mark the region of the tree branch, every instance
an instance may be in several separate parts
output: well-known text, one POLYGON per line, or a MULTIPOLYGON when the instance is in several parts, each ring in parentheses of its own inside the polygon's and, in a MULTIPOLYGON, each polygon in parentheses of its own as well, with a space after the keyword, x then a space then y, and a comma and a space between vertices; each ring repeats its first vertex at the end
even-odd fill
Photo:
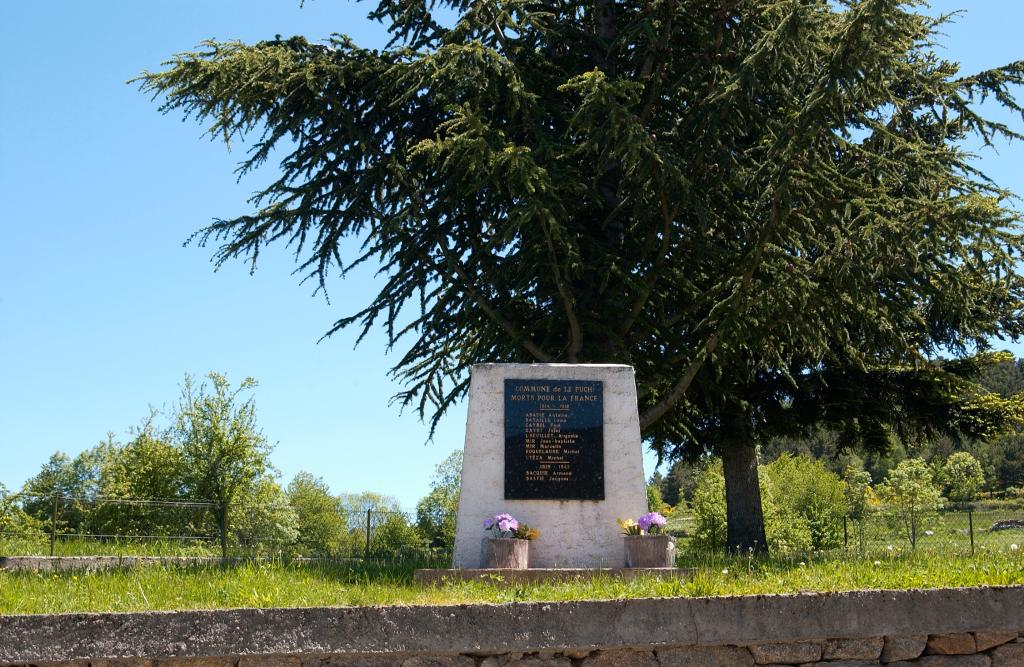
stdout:
POLYGON ((690 386, 707 357, 716 350, 725 332, 725 328, 743 309, 749 301, 749 290, 755 270, 760 264, 764 252, 779 217, 776 203, 773 201, 769 219, 753 251, 750 264, 744 273, 734 296, 738 299, 737 305, 730 316, 723 317, 715 330, 706 341, 667 396, 647 410, 640 417, 641 431, 656 422, 678 403, 690 386))
POLYGON ((634 303, 628 315, 619 330, 618 335, 620 339, 624 339, 628 334, 646 305, 657 281, 660 276, 670 245, 670 239, 671 225, 678 210, 678 204, 670 209, 663 189, 659 193, 660 204, 663 218, 663 237, 653 266, 644 287, 634 303))
POLYGON ((518 343, 538 361, 549 363, 555 359, 549 355, 533 341, 531 337, 502 316, 479 291, 475 289, 470 278, 457 258, 453 256, 443 239, 437 238, 436 240, 449 267, 461 280, 463 289, 469 294, 485 314, 501 327, 518 343))
POLYGON ((576 364, 578 355, 582 348, 582 334, 578 319, 573 306, 571 297, 562 279, 557 256, 551 234, 546 222, 541 221, 541 228, 544 235, 552 271, 554 281, 565 311, 569 328, 569 345, 567 351, 567 362, 576 364))

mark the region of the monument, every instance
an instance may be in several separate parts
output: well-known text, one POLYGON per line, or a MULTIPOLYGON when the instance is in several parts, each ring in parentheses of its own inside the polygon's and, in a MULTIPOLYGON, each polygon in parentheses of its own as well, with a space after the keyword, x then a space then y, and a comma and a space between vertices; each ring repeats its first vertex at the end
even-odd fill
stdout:
POLYGON ((639 517, 647 508, 634 371, 629 365, 593 364, 478 364, 472 368, 460 498, 453 563, 456 568, 482 568, 483 519, 505 511, 542 533, 531 543, 530 566, 542 568, 615 568, 623 566, 623 539, 616 520, 639 517))

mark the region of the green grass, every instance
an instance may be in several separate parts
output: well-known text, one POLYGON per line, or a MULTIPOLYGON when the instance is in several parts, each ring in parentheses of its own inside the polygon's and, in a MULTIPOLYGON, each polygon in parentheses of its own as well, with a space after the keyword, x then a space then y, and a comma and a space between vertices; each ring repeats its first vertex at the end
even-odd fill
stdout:
POLYGON ((141 567, 100 572, 38 573, 0 572, 0 614, 269 607, 463 603, 470 602, 554 601, 650 597, 709 596, 873 589, 895 589, 1024 584, 1024 549, 1007 549, 978 556, 896 555, 877 560, 865 559, 804 561, 734 557, 705 557, 691 578, 677 581, 604 579, 535 585, 507 585, 499 580, 486 583, 453 582, 439 587, 419 587, 412 583, 413 565, 383 567, 343 564, 290 564, 282 562, 247 563, 228 566, 141 567))
MULTIPOLYGON (((149 539, 129 537, 121 537, 105 539, 62 535, 54 543, 54 556, 220 556, 220 548, 215 539, 204 540, 149 539)), ((0 536, 0 554, 11 556, 50 556, 50 541, 47 535, 33 536, 0 536)))
MULTIPOLYGON (((916 546, 912 547, 909 540, 900 527, 890 523, 885 515, 877 512, 871 515, 862 523, 847 521, 847 539, 844 547, 833 550, 833 555, 836 559, 859 557, 871 559, 914 551, 920 554, 951 555, 969 555, 973 547, 976 554, 1007 549, 1012 543, 1024 548, 1024 530, 1016 529, 994 531, 990 528, 995 522, 1008 519, 1024 519, 1024 513, 1016 502, 1001 502, 999 506, 991 507, 992 502, 970 515, 964 511, 944 512, 924 518, 918 530, 916 546)), ((691 551, 690 539, 695 529, 694 516, 679 511, 668 517, 667 532, 676 536, 680 553, 687 554, 691 551)), ((841 523, 837 531, 842 541, 841 523)))

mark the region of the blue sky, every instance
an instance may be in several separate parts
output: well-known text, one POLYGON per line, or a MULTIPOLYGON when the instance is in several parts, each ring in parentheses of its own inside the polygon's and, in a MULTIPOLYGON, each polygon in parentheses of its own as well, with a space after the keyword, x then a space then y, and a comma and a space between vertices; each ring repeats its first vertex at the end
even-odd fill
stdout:
MULTIPOLYGON (((200 125, 157 113, 156 105, 125 81, 207 38, 253 40, 301 34, 315 40, 336 32, 347 33, 363 46, 383 46, 385 30, 364 18, 371 4, 314 0, 301 7, 287 0, 194 0, 70 2, 8 2, 0 3, 0 234, 0 483, 16 488, 57 449, 74 454, 113 432, 122 437, 148 413, 149 406, 170 407, 185 373, 223 372, 236 381, 249 374, 261 381, 256 396, 261 427, 277 448, 272 458, 286 481, 301 469, 322 476, 336 492, 372 490, 393 494, 407 507, 425 493, 433 466, 462 444, 466 406, 458 406, 443 420, 433 443, 425 444, 427 429, 413 413, 401 415, 388 399, 399 389, 385 374, 393 362, 378 332, 353 351, 354 335, 349 332, 316 342, 338 316, 351 312, 375 283, 370 270, 332 287, 330 305, 292 275, 291 258, 280 248, 265 254, 255 276, 238 262, 214 273, 207 250, 181 246, 188 235, 217 216, 230 217, 249 210, 245 199, 274 173, 273 166, 237 184, 233 171, 241 155, 203 137, 200 125)), ((932 2, 935 12, 971 5, 970 11, 947 31, 947 53, 971 71, 1024 58, 1018 32, 1024 24, 1024 4, 1016 0, 932 2)), ((1024 147, 1016 144, 982 154, 981 165, 1000 183, 1024 195, 1024 147)))

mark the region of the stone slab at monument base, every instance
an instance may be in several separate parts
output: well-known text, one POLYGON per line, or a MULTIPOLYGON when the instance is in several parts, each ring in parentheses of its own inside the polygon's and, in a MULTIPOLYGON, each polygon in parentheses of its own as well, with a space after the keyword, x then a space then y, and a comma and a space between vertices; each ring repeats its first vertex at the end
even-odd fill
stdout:
POLYGON ((618 579, 629 581, 639 578, 676 579, 685 579, 693 573, 693 568, 660 567, 656 568, 621 568, 550 568, 504 569, 485 568, 479 569, 419 569, 414 572, 414 581, 421 585, 439 585, 447 582, 466 581, 480 581, 485 583, 499 581, 506 584, 519 583, 550 583, 572 581, 589 581, 597 579, 618 579))
POLYGON ((505 511, 541 533, 530 545, 530 568, 621 568, 624 564, 623 541, 617 519, 638 518, 647 508, 634 370, 629 365, 594 364, 482 364, 472 367, 461 488, 453 562, 454 568, 482 568, 483 519, 505 511))

